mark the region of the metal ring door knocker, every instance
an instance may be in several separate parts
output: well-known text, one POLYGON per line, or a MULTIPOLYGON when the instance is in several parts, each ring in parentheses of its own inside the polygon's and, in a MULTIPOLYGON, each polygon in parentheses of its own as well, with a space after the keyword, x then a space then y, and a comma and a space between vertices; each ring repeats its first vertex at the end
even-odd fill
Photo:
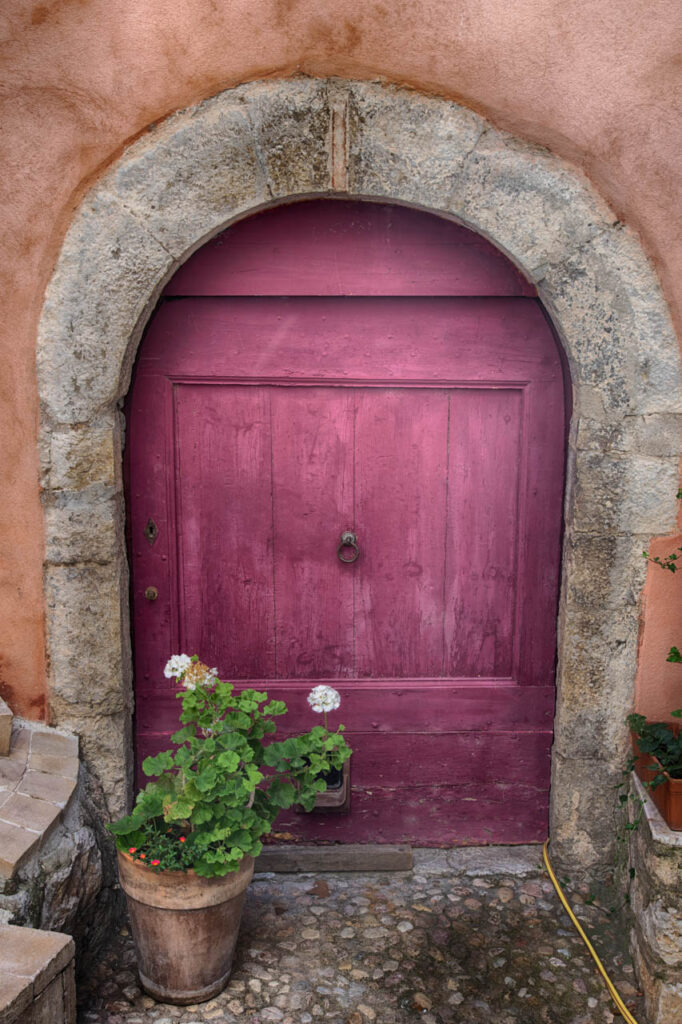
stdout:
POLYGON ((347 564, 355 562, 359 556, 359 548, 357 542, 356 534, 349 531, 341 533, 340 542, 337 551, 337 555, 340 561, 347 564), (344 557, 343 552, 347 547, 352 549, 350 557, 344 557))

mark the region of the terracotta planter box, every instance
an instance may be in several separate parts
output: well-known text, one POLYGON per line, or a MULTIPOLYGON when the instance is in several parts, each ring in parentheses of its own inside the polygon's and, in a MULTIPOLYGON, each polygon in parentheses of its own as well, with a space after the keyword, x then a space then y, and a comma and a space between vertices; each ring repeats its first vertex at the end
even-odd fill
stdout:
POLYGON ((317 794, 313 810, 309 813, 300 805, 294 805, 294 810, 300 814, 324 812, 339 813, 346 813, 350 810, 351 794, 350 759, 344 763, 341 769, 330 774, 332 780, 325 792, 317 794))
MULTIPOLYGON (((682 779, 673 779, 664 771, 665 781, 654 788, 647 788, 648 793, 671 830, 682 831, 682 779)), ((658 760, 652 755, 640 752, 636 737, 633 732, 632 739, 634 752, 637 759, 635 763, 635 771, 643 783, 650 783, 663 770, 658 760)), ((676 723, 671 726, 675 735, 679 735, 680 726, 676 723)))

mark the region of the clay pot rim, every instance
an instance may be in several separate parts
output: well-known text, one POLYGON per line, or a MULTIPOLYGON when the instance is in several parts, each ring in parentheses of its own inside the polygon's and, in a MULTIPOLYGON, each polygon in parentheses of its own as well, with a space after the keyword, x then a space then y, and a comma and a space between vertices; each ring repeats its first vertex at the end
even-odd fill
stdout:
POLYGON ((116 849, 119 860, 119 878, 121 887, 128 897, 146 905, 169 909, 195 909, 218 904, 232 898, 247 887, 254 873, 254 858, 248 855, 244 856, 237 870, 220 876, 206 877, 197 875, 193 869, 183 871, 166 869, 157 871, 122 850, 116 849))
MULTIPOLYGON (((216 879, 198 876, 192 867, 185 870, 162 868, 158 870, 151 866, 146 860, 142 861, 138 858, 134 858, 128 851, 117 848, 117 855, 130 863, 130 864, 143 870, 147 870, 156 877, 162 876, 171 879, 175 876, 179 878, 185 878, 190 875, 207 883, 216 879)), ((221 879, 230 875, 237 875, 246 858, 246 854, 236 872, 229 872, 224 876, 216 876, 221 879)))

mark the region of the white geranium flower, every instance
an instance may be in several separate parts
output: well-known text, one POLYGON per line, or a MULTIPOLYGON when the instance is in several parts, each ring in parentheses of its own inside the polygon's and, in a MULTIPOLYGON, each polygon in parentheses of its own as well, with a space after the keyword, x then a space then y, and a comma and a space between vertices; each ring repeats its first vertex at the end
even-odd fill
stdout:
POLYGON ((172 678, 178 678, 185 673, 192 663, 191 658, 184 654, 172 655, 164 669, 164 676, 169 679, 172 678))
POLYGON ((319 685, 312 690, 308 696, 307 700, 313 711, 320 713, 336 710, 340 705, 340 695, 336 690, 329 686, 323 685, 319 685))

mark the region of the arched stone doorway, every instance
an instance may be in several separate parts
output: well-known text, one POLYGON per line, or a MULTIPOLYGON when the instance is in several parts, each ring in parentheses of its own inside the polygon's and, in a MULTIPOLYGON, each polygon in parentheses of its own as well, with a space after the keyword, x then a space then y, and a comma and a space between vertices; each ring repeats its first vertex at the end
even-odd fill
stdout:
POLYGON ((458 220, 495 242, 535 284, 561 338, 571 368, 575 407, 570 434, 557 680, 558 694, 553 765, 551 834, 555 856, 583 868, 604 866, 610 858, 612 797, 628 742, 622 719, 631 702, 643 568, 640 551, 651 535, 674 524, 677 458, 659 445, 671 418, 679 414, 679 353, 660 289, 638 243, 575 172, 549 154, 505 135, 457 104, 377 84, 297 79, 243 85, 169 119, 131 147, 89 194, 69 229, 46 298, 38 342, 47 537, 46 584, 52 718, 79 731, 86 761, 103 786, 110 814, 119 811, 128 797, 131 768, 131 683, 127 567, 123 537, 120 403, 126 394, 139 337, 165 282, 203 241, 245 214, 287 197, 340 194, 422 206, 458 220))

